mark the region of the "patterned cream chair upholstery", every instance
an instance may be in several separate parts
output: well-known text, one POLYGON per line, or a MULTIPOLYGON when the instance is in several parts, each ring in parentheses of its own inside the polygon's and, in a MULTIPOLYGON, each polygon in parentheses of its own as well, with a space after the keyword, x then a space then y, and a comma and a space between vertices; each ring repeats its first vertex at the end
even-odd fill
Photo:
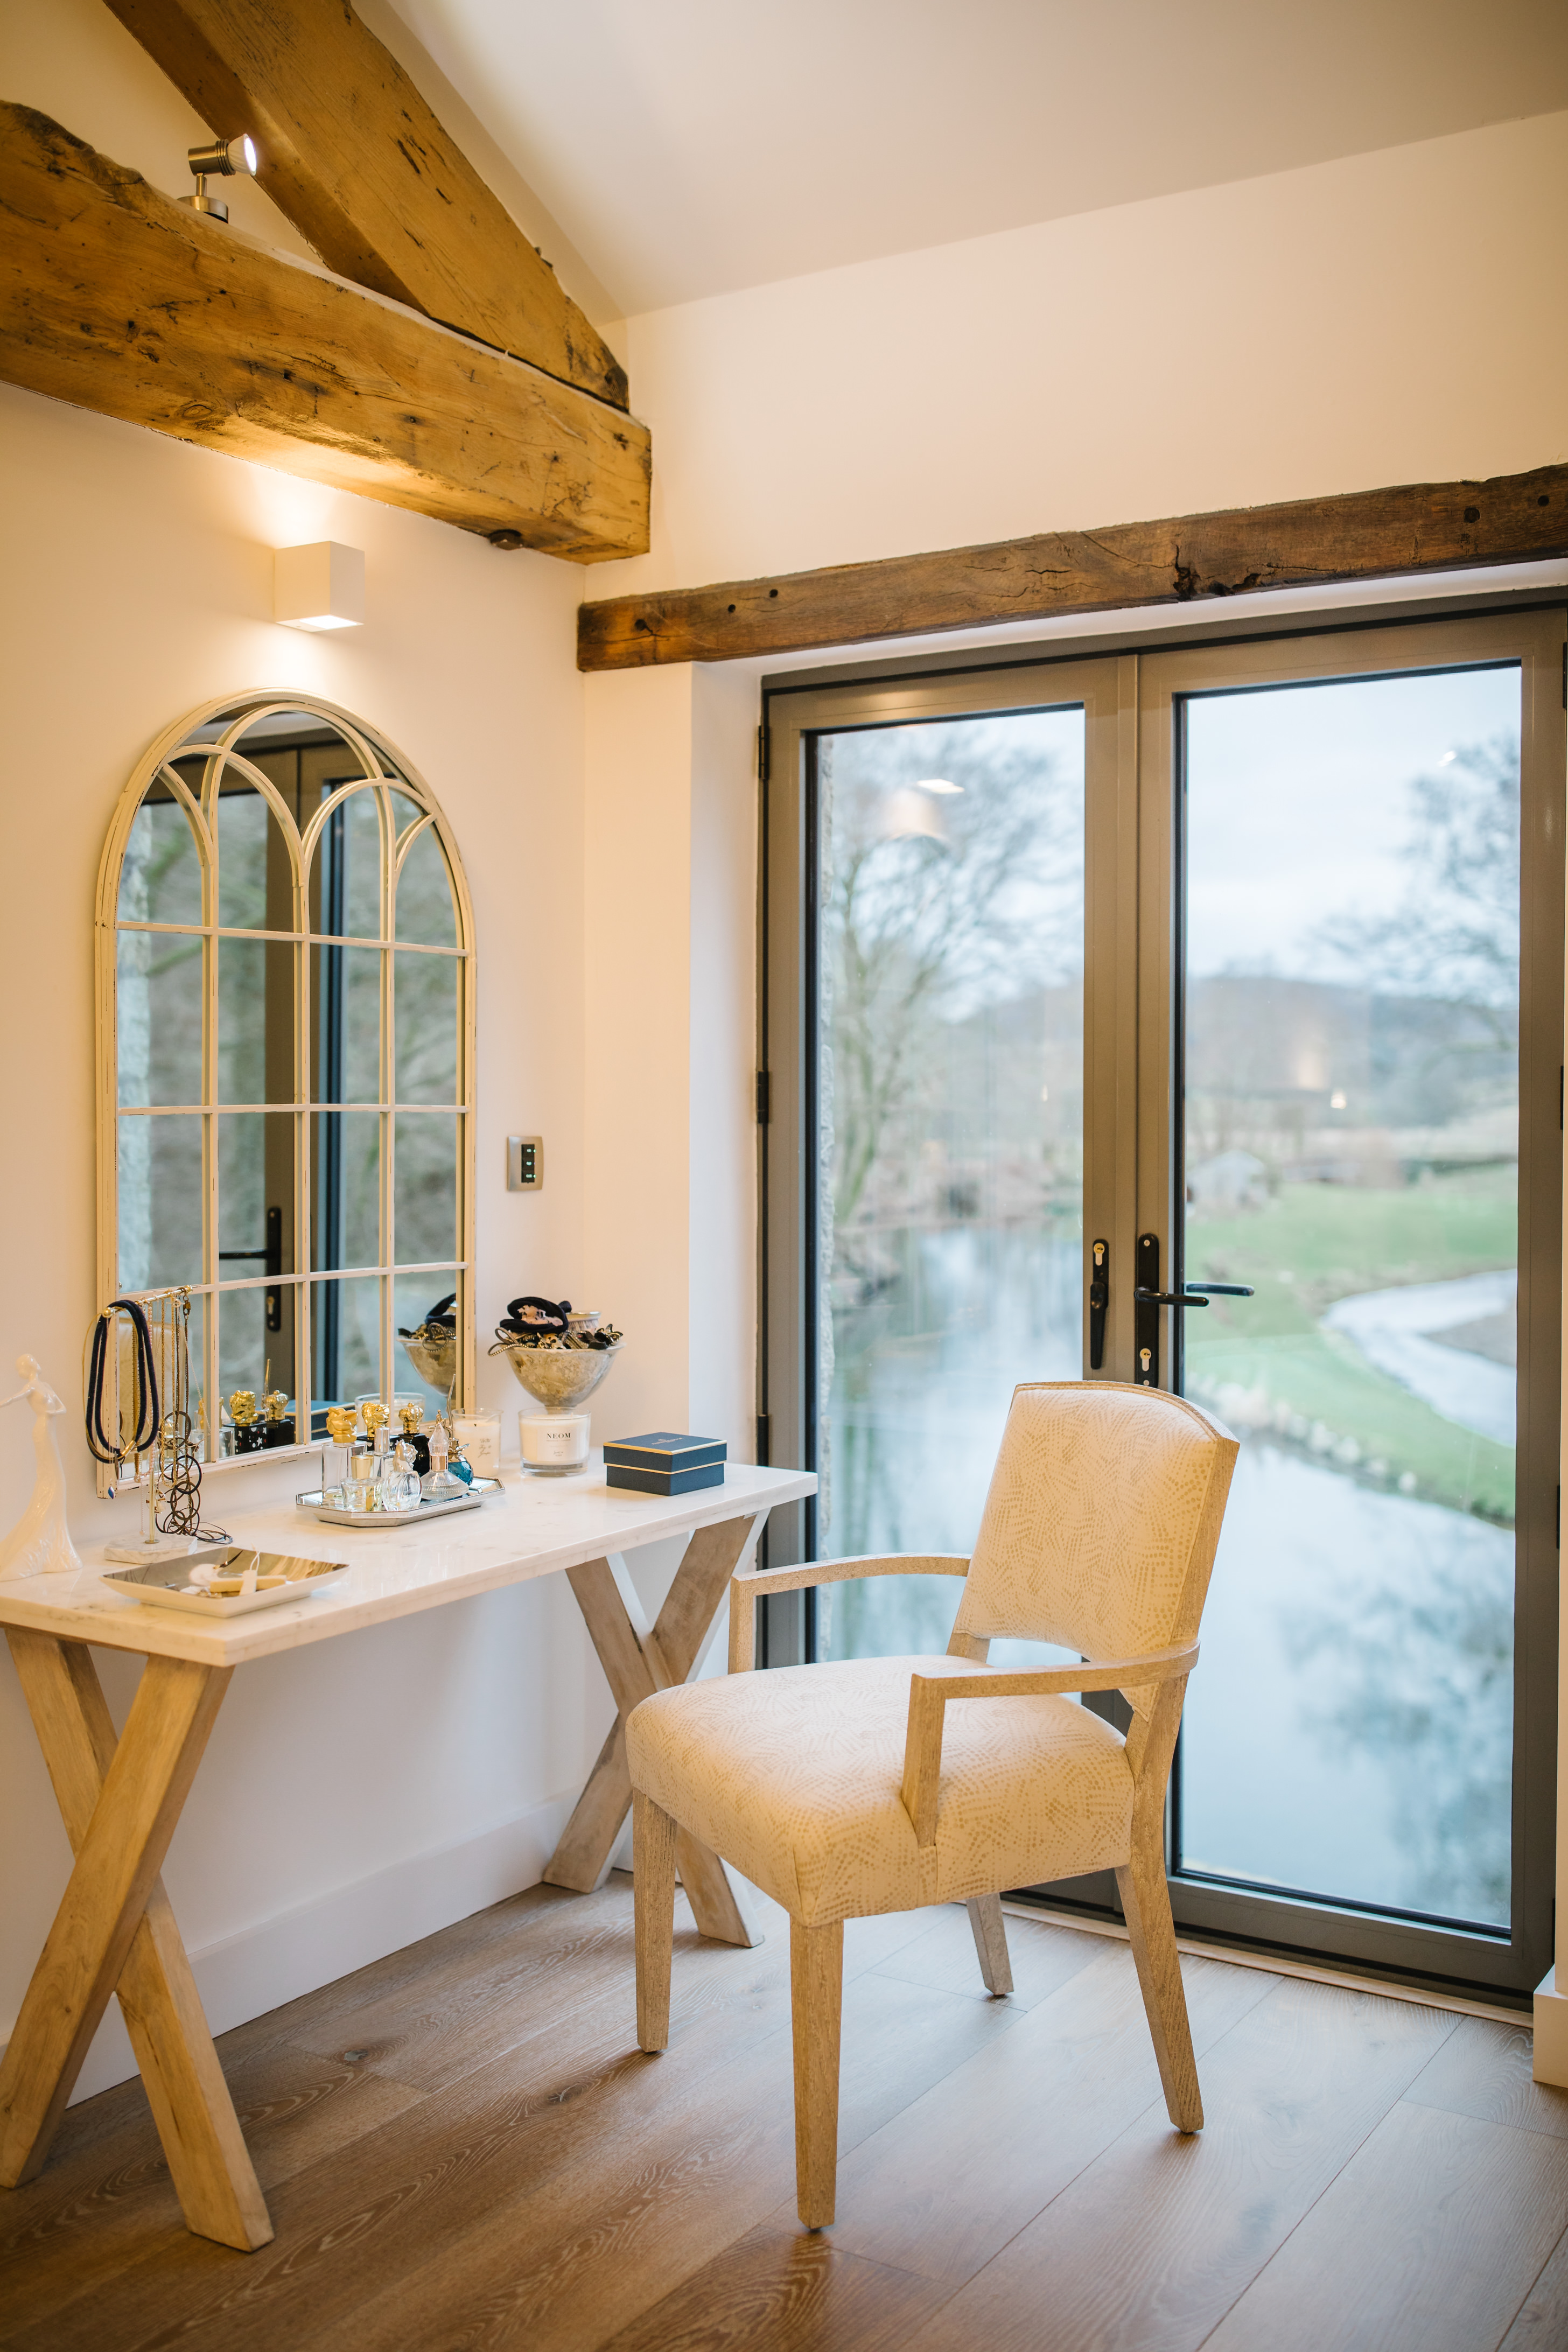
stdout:
POLYGON ((843 1920, 961 1899, 967 1903, 984 1982, 994 1995, 1012 1990, 1000 1899, 1003 1889, 1114 1867, 1171 2119, 1184 2133, 1204 2122, 1163 1864, 1163 1811, 1169 1770, 1237 1444, 1223 1427, 1193 1403, 1154 1390, 1097 1382, 1025 1384, 1015 1392, 973 1558, 916 1556, 847 1559, 734 1578, 731 1589, 731 1676, 661 1691, 636 1707, 626 1728, 634 1798, 638 2042, 649 2053, 668 2045, 677 1828, 689 1830, 785 1907, 791 1916, 798 2205, 804 2225, 820 2229, 834 2219, 843 1920), (755 1597, 824 1582, 892 1573, 959 1575, 965 1580, 947 1657, 835 1662, 752 1674, 755 1597), (984 1664, 994 1636, 1066 1645, 1087 1662, 1061 1669, 1011 1673, 984 1664), (1127 1738, 1065 1695, 1120 1687, 1134 1713, 1127 1738))

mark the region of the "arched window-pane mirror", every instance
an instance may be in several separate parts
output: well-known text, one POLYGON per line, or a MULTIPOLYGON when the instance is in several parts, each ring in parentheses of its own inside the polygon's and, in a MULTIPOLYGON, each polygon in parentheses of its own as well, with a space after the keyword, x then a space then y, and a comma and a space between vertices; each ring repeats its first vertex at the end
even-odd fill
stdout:
POLYGON ((458 1303, 455 1402, 471 1395, 474 1366, 471 1296, 474 982, 471 912, 456 842, 427 787, 372 728, 323 702, 260 693, 205 709, 157 743, 128 786, 105 849, 99 897, 100 1300, 184 1284, 194 1291, 192 1391, 202 1400, 203 1454, 221 1460, 237 1442, 226 1402, 235 1390, 283 1391, 289 1433, 300 1444, 321 1438, 328 1404, 421 1389, 397 1333, 449 1292, 458 1303))

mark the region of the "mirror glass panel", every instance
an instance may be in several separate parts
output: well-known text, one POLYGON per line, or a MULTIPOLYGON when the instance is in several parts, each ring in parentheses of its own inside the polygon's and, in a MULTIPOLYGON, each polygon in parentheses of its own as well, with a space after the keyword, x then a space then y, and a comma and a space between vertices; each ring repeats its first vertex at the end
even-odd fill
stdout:
POLYGON ((456 958, 437 954, 403 951, 395 958, 396 1100, 407 1103, 455 1103, 458 1095, 458 1052, 459 966, 456 958))
POLYGON ((319 1282, 312 1286, 313 1385, 316 1400, 326 1402, 347 1402, 381 1389, 380 1279, 373 1276, 319 1282))
POLYGON ((119 1120, 118 1152, 119 1237, 118 1282, 121 1294, 203 1281, 203 1120, 200 1115, 125 1116, 119 1120))
POLYGON ((218 977, 217 1100, 234 1103, 291 1102, 294 1098, 295 1001, 294 974, 297 950, 290 941, 221 937, 215 943, 218 977))
POLYGON ((311 1041, 314 1097, 317 1101, 376 1103, 381 1099, 382 950, 373 948, 332 945, 311 947, 313 1014, 311 1041))
MULTIPOLYGON (((281 1391, 291 1409, 293 1403, 296 1327, 300 1286, 287 1282, 273 1289, 263 1286, 218 1293, 219 1383, 223 1412, 237 1433, 226 1450, 244 1452, 265 1447, 268 1419, 264 1400, 270 1391, 281 1391), (255 1420, 244 1421, 245 1405, 236 1403, 237 1391, 246 1391, 254 1403, 255 1420), (246 1430, 262 1431, 262 1447, 246 1430)), ((291 1427, 273 1442, 294 1443, 296 1433, 291 1427)))
POLYGON ((383 1116, 374 1111, 317 1112, 311 1122, 312 1270, 379 1265, 383 1261, 380 1236, 380 1142, 383 1116))
MULTIPOLYGON (((398 877, 396 898, 396 936, 400 941, 451 948, 458 946, 457 913, 447 864, 433 825, 426 822, 407 844, 398 877)), ((402 794, 392 797, 399 835, 423 814, 402 794)))
POLYGON ((293 862, 289 842, 266 797, 233 766, 225 766, 217 801, 216 827, 218 845, 218 921, 225 928, 288 932, 294 928, 293 862))
POLYGON ((184 807, 167 783, 155 780, 133 819, 121 866, 117 913, 121 922, 200 925, 203 919, 201 857, 196 837, 184 807))
POLYGON ((220 1113, 217 1118, 219 1196, 218 1215, 218 1279, 225 1281, 294 1272, 294 1113, 283 1112, 220 1113))
POLYGON ((444 1411, 448 1398, 444 1379, 456 1376, 457 1341, 431 1357, 422 1346, 423 1369, 415 1365, 401 1334, 420 1329, 431 1309, 458 1289, 459 1276, 455 1268, 446 1273, 431 1272, 396 1276, 394 1283, 395 1380, 398 1391, 424 1397, 428 1414, 444 1411))
POLYGON ((203 1097, 202 1072, 204 941, 200 935, 129 929, 120 931, 117 938, 116 1046, 120 1105, 199 1105, 203 1097))
MULTIPOLYGON (((384 838, 379 794, 372 788, 352 793, 332 809, 321 830, 312 863, 311 889, 312 925, 325 936, 376 940, 382 933, 384 838)), ((322 782, 331 790, 331 778, 322 782)))
POLYGON ((394 1241, 397 1261, 412 1265, 446 1262, 458 1255, 458 1114, 439 1112, 423 1114, 401 1112, 395 1118, 394 1241))

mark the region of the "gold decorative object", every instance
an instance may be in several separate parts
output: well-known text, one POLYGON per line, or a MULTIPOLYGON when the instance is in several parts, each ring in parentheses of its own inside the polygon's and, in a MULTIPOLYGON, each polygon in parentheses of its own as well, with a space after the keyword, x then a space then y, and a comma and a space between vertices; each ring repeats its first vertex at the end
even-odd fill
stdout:
POLYGON ((345 1445, 352 1444, 357 1419, 355 1408, 332 1405, 327 1409, 326 1419, 329 1434, 336 1444, 345 1445))
POLYGON ((288 1401, 286 1394, 280 1391, 269 1391, 264 1400, 267 1419, 273 1423, 280 1422, 285 1416, 288 1401))
POLYGON ((398 1408, 398 1418, 405 1436, 410 1438, 417 1433, 424 1416, 421 1405, 412 1400, 405 1402, 398 1408))
POLYGON ((388 1423, 391 1417, 388 1406, 378 1399, 365 1402, 361 1408, 361 1414, 366 1433, 374 1442, 375 1436, 388 1423))
POLYGON ((229 1395, 228 1405, 230 1416, 236 1425, 246 1428, 257 1419, 257 1403, 254 1391, 247 1390, 237 1390, 229 1395))

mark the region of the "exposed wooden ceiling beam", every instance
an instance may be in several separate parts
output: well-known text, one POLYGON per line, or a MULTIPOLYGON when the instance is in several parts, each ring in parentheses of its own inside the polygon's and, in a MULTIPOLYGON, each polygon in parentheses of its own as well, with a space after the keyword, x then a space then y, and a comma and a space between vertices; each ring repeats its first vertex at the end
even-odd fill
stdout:
POLYGON ((1063 615, 1568 555, 1568 466, 1557 465, 1522 475, 1393 488, 1032 538, 686 590, 585 603, 579 613, 579 667, 587 671, 760 656, 1063 615))
POLYGON ((174 201, 30 109, 0 104, 0 377, 75 404, 421 512, 482 534, 515 530, 528 546, 584 562, 646 551, 650 461, 647 428, 597 398, 329 275, 257 247, 174 201))
POLYGON ((598 333, 435 116, 402 68, 344 0, 108 0, 111 6, 219 138, 250 132, 260 152, 259 183, 332 269, 625 408, 629 404, 626 373, 598 333))

